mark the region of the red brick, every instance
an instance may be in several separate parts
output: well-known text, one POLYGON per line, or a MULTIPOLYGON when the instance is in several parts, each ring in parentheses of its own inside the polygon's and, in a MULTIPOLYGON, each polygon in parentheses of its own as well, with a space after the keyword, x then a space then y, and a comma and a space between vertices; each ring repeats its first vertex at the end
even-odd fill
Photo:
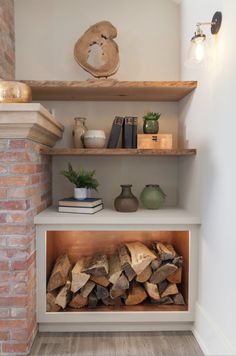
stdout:
POLYGON ((0 199, 6 199, 7 197, 7 189, 1 188, 0 189, 0 199))
POLYGON ((4 284, 6 285, 0 285, 0 296, 4 296, 9 295, 9 293, 10 289, 8 284, 4 284))
POLYGON ((27 326, 27 320, 25 319, 18 320, 16 319, 7 319, 3 320, 0 320, 0 329, 17 328, 26 328, 27 326))
POLYGON ((28 279, 28 271, 11 271, 10 276, 10 281, 13 282, 26 282, 28 279))
POLYGON ((9 268, 8 261, 0 261, 0 271, 7 271, 9 268))
POLYGON ((7 162, 27 162, 31 161, 31 159, 30 155, 26 152, 14 152, 9 151, 5 152, 0 152, 0 161, 7 162))
POLYGON ((39 175, 35 175, 31 177, 31 184, 38 184, 40 181, 40 176, 39 175))
POLYGON ((15 149, 19 149, 28 148, 30 147, 29 142, 28 140, 22 139, 11 139, 9 142, 9 147, 15 149))
MULTIPOLYGON (((5 223, 6 221, 6 214, 4 213, 0 213, 0 223, 5 223)), ((1 205, 1 201, 0 203, 1 205)))
POLYGON ((0 282, 2 282, 9 281, 10 277, 10 273, 5 271, 3 272, 4 271, 0 271, 0 282))
POLYGON ((4 174, 8 172, 6 171, 8 171, 6 166, 2 165, 0 165, 0 174, 4 174))
POLYGON ((6 236, 4 236, 0 235, 0 247, 6 247, 7 243, 7 239, 6 236))
POLYGON ((15 306, 23 307, 27 305, 27 297, 23 296, 18 296, 14 297, 8 296, 10 297, 0 297, 0 304, 2 307, 7 306, 9 307, 13 306, 17 307, 15 306))
POLYGON ((33 195, 37 193, 40 194, 40 188, 36 186, 37 187, 30 187, 24 186, 26 187, 14 188, 9 188, 8 195, 9 198, 28 198, 33 195))
POLYGON ((28 218, 28 217, 27 213, 8 213, 6 217, 6 222, 11 223, 20 223, 27 222, 28 218))
POLYGON ((27 290, 31 290, 31 288, 28 289, 27 283, 23 282, 19 283, 18 283, 14 285, 12 291, 14 296, 15 295, 27 295, 27 290))
POLYGON ((0 331, 0 341, 4 341, 9 340, 10 336, 10 332, 8 331, 0 331))
POLYGON ((8 236, 7 241, 7 245, 10 247, 24 247, 29 243, 30 239, 31 238, 27 235, 22 235, 24 236, 8 236))
POLYGON ((27 352, 29 348, 28 343, 14 343, 11 342, 7 343, 3 343, 2 346, 2 351, 6 353, 25 353, 27 352))
MULTIPOLYGON (((38 172, 38 165, 34 164, 16 164, 11 166, 11 172, 17 174, 33 174, 38 172)), ((0 168, 1 170, 1 165, 0 168)))
POLYGON ((31 264, 35 262, 35 251, 27 261, 11 261, 11 266, 12 270, 26 270, 31 264))
POLYGON ((0 225, 0 234, 5 235, 7 234, 20 235, 26 234, 28 231, 28 226, 20 225, 0 225))
POLYGON ((28 209, 30 205, 28 200, 17 200, 13 201, 14 200, 10 201, 0 201, 0 209, 7 210, 26 210, 28 209))
POLYGON ((26 176, 1 176, 0 179, 0 186, 6 187, 11 186, 24 186, 28 185, 30 181, 30 177, 26 176))
POLYGON ((15 341, 17 341, 28 340, 29 336, 29 330, 27 329, 21 329, 17 330, 13 329, 12 331, 11 329, 11 339, 15 341))

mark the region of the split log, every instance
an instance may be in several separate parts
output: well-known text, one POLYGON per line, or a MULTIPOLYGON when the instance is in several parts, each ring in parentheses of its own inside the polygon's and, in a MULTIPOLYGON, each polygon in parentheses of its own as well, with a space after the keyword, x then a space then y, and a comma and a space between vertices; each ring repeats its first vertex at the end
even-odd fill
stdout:
POLYGON ((160 300, 160 298, 161 298, 158 290, 158 286, 156 284, 148 283, 150 282, 145 282, 144 285, 146 291, 150 297, 154 300, 160 300))
POLYGON ((86 262, 85 266, 82 271, 83 272, 98 277, 102 276, 106 276, 108 273, 108 260, 106 255, 94 255, 96 256, 89 257, 86 262))
POLYGON ((184 298, 183 297, 181 293, 179 293, 177 294, 172 297, 174 304, 181 305, 185 304, 184 298))
POLYGON ((160 257, 162 261, 167 260, 174 259, 176 257, 176 253, 172 245, 170 244, 164 244, 160 242, 157 242, 156 244, 156 248, 160 257))
POLYGON ((151 267, 153 271, 157 270, 160 266, 162 262, 160 258, 157 254, 156 255, 155 253, 156 257, 151 263, 151 267))
POLYGON ((155 284, 159 283, 163 281, 170 275, 174 273, 177 269, 177 268, 175 265, 168 263, 159 268, 155 271, 153 273, 151 277, 150 278, 150 282, 155 284))
POLYGON ((46 311, 49 312, 59 312, 61 308, 60 306, 55 303, 56 298, 57 294, 58 293, 54 290, 55 291, 48 292, 46 296, 46 311))
POLYGON ((161 305, 173 304, 173 301, 171 297, 167 296, 167 297, 162 298, 158 301, 151 299, 151 303, 156 304, 163 304, 161 305))
POLYGON ((88 296, 92 291, 95 286, 95 283, 94 282, 89 280, 81 289, 80 291, 81 295, 85 298, 88 297, 88 296))
POLYGON ((108 298, 103 298, 102 300, 103 304, 105 304, 107 306, 111 306, 120 307, 122 305, 122 301, 120 297, 118 297, 114 299, 110 298, 112 297, 106 297, 108 298))
POLYGON ((126 243, 126 245, 131 255, 131 265, 136 274, 139 275, 156 257, 152 251, 146 246, 143 244, 139 242, 134 242, 130 243, 126 243))
POLYGON ((172 295, 178 294, 178 289, 176 285, 177 284, 171 283, 169 283, 169 284, 165 290, 161 295, 162 298, 172 295))
POLYGON ((104 287, 108 287, 109 283, 109 281, 107 277, 105 276, 91 276, 90 279, 91 281, 95 282, 95 283, 100 285, 104 287))
POLYGON ((98 300, 95 293, 93 292, 91 292, 88 297, 88 308, 96 308, 98 301, 98 300))
POLYGON ((56 298, 55 303, 60 306, 63 308, 64 310, 67 305, 71 298, 71 292, 70 290, 71 286, 71 282, 69 281, 67 281, 65 286, 61 288, 56 298))
POLYGON ((152 274, 152 269, 149 264, 143 271, 144 272, 142 272, 136 277, 136 281, 140 283, 143 283, 149 280, 149 279, 152 274))
POLYGON ((71 291, 75 293, 76 292, 79 290, 86 284, 90 277, 90 275, 82 272, 83 268, 84 268, 85 260, 86 259, 82 258, 78 261, 77 262, 72 270, 72 278, 71 291))
POLYGON ((179 267, 175 272, 167 277, 167 279, 169 282, 178 284, 181 283, 182 277, 182 267, 179 267))
POLYGON ((69 302, 69 307, 76 309, 82 308, 82 307, 86 306, 88 302, 88 298, 87 297, 83 297, 80 292, 78 293, 76 293, 73 297, 70 303, 69 302))
POLYGON ((141 303, 147 298, 147 294, 145 290, 139 285, 138 284, 134 284, 130 291, 128 296, 126 300, 125 299, 125 304, 128 305, 136 305, 141 303))
POLYGON ((106 287, 105 289, 103 286, 97 285, 96 288, 96 295, 98 300, 105 298, 107 298, 109 295, 109 293, 106 287))
POLYGON ((168 284, 167 280, 165 280, 159 283, 158 284, 159 293, 162 294, 166 288, 167 288, 168 284))
POLYGON ((119 289, 123 289, 125 290, 129 288, 129 282, 125 275, 123 274, 125 273, 122 273, 118 280, 117 280, 115 284, 114 283, 111 289, 114 291, 119 289))
POLYGON ((172 262, 174 264, 178 267, 182 267, 183 265, 183 257, 182 256, 178 256, 174 258, 172 262))
POLYGON ((71 268, 71 264, 67 255, 66 254, 62 255, 61 255, 57 258, 50 276, 47 287, 47 291, 49 292, 58 288, 66 284, 66 282, 68 279, 68 275, 71 268))
POLYGON ((118 251, 122 270, 124 271, 129 281, 132 281, 136 275, 135 271, 133 269, 131 266, 131 259, 127 249, 126 246, 122 246, 118 251))
POLYGON ((116 73, 118 69, 119 65, 119 51, 117 43, 113 40, 117 35, 117 31, 115 27, 108 21, 101 21, 88 28, 82 36, 78 40, 75 45, 74 50, 74 56, 79 65, 85 70, 90 73, 95 77, 108 77, 116 73), (91 47, 96 44, 101 48, 102 54, 102 60, 99 67, 92 65, 88 62, 89 55, 91 51, 91 47))
POLYGON ((115 284, 116 282, 119 278, 122 272, 122 269, 119 257, 118 255, 114 255, 109 257, 109 274, 108 278, 110 283, 115 284))
POLYGON ((123 289, 112 290, 112 287, 110 290, 110 297, 113 299, 117 299, 115 298, 120 297, 124 295, 125 295, 125 290, 123 289))

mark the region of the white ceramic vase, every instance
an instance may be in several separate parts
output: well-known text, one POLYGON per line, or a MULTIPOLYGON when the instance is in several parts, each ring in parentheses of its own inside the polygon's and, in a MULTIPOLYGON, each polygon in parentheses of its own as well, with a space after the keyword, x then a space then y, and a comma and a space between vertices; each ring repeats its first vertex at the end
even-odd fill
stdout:
POLYGON ((84 200, 86 199, 88 195, 88 191, 87 188, 74 188, 74 198, 78 200, 84 200))
POLYGON ((84 144, 86 148, 104 148, 106 140, 105 132, 102 130, 88 130, 84 135, 84 144))

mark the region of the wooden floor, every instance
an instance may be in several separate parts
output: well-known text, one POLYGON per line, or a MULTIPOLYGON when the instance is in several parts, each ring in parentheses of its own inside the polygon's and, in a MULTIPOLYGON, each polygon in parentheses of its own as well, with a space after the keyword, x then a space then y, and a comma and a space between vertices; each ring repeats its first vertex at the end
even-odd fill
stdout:
POLYGON ((123 333, 107 333, 103 332, 99 333, 38 333, 36 338, 30 355, 44 355, 73 356, 77 355, 90 356, 170 356, 204 356, 199 346, 191 332, 143 332, 133 333, 129 332, 123 333))

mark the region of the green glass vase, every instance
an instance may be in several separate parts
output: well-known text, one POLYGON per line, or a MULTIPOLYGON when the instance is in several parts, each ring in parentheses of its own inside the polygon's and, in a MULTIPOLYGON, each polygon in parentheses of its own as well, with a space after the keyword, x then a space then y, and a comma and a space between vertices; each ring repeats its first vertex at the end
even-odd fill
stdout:
POLYGON ((159 130, 159 124, 158 120, 150 119, 144 119, 143 126, 143 132, 146 134, 157 134, 159 130))
POLYGON ((140 195, 140 200, 142 204, 142 206, 146 208, 147 209, 154 209, 152 210, 160 209, 163 205, 165 201, 166 197, 166 195, 160 187, 159 185, 153 184, 148 184, 150 185, 146 185, 140 195))

